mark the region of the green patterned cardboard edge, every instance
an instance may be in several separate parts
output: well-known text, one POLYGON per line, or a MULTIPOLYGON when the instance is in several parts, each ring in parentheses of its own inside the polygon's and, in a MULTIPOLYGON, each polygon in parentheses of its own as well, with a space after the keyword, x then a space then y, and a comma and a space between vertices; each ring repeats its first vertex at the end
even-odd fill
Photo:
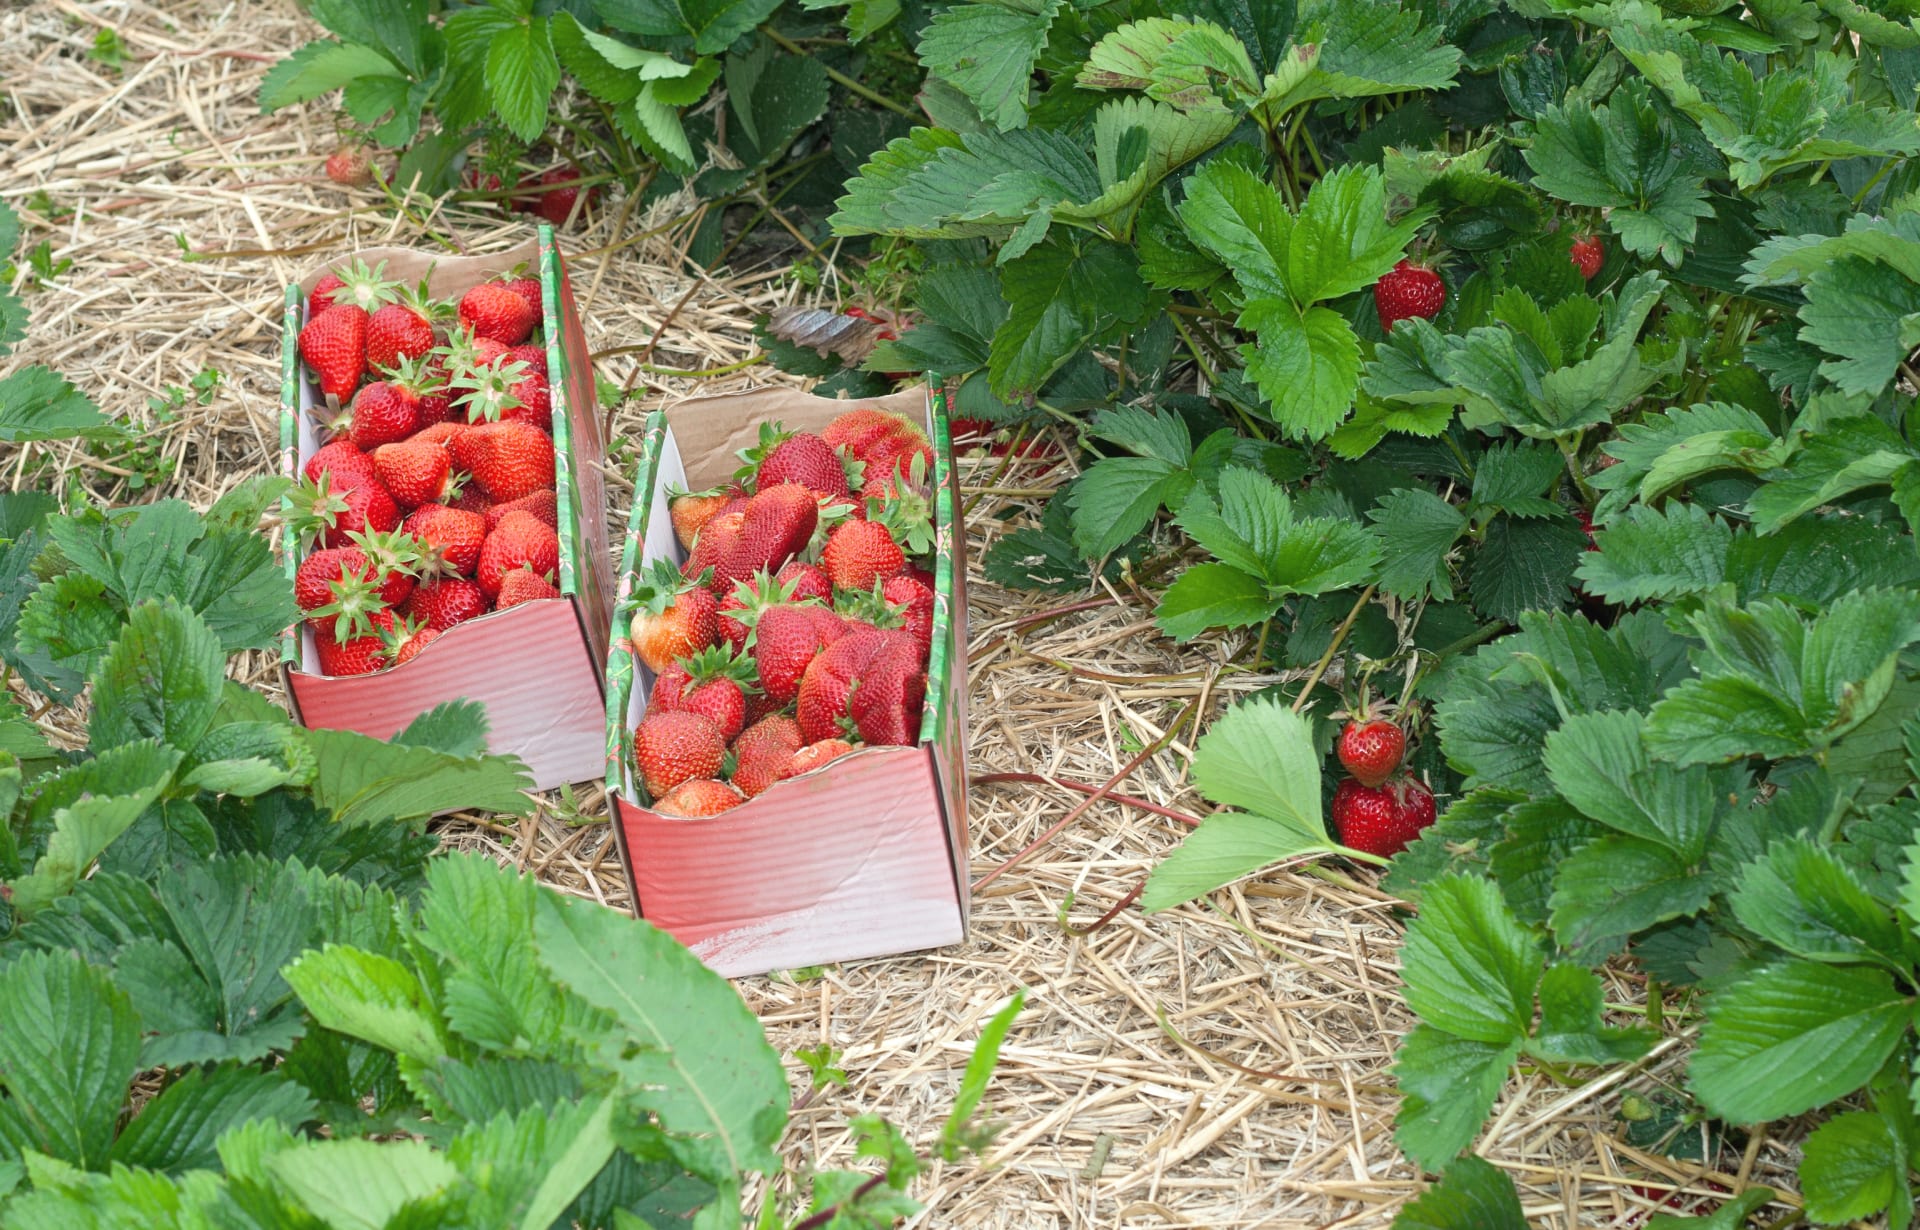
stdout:
MULTIPOLYGON (((298 348, 300 296, 297 284, 288 284, 284 297, 280 437, 282 474, 292 479, 297 473, 298 432, 296 416, 298 412, 298 348)), ((280 658, 281 663, 297 666, 299 661, 299 624, 295 623, 282 634, 280 658)), ((291 588, 297 574, 298 554, 283 539, 281 546, 286 577, 291 588)), ((283 522, 292 512, 291 500, 283 496, 281 503, 283 522)))
POLYGON ((667 428, 665 410, 654 410, 646 417, 633 490, 633 503, 623 544, 610 629, 605 690, 607 697, 607 789, 609 800, 625 794, 628 747, 626 716, 635 682, 633 657, 628 631, 632 606, 631 595, 649 523, 667 428))
POLYGON ((951 637, 955 563, 954 536, 959 519, 951 477, 951 442, 946 388, 942 377, 929 371, 925 376, 934 455, 935 578, 936 622, 929 658, 926 697, 935 703, 926 704, 918 740, 923 745, 943 738, 950 718, 947 706, 935 699, 945 697, 951 668, 951 637))
POLYGON ((579 539, 575 501, 571 431, 569 410, 571 365, 562 340, 566 324, 559 303, 561 273, 552 225, 542 223, 538 228, 543 337, 549 366, 550 426, 555 445, 555 486, 558 508, 573 510, 573 515, 557 517, 560 552, 558 587, 563 595, 578 593, 579 539))

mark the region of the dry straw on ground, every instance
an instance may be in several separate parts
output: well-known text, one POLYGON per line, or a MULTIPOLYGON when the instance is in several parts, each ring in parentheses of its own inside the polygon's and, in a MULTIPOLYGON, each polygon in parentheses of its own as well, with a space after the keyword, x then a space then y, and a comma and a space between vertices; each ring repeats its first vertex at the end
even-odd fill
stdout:
MULTIPOLYGON (((916 1191, 931 1209, 914 1224, 970 1227, 1383 1226, 1420 1183, 1392 1143, 1389 1062, 1411 1019, 1397 992, 1398 921, 1392 903, 1371 889, 1282 872, 1152 919, 1131 910, 1085 938, 1063 929, 1062 910, 1083 927, 1130 891, 1184 829, 1164 814, 1103 801, 976 898, 970 943, 923 956, 834 967, 804 979, 745 979, 739 986, 783 1052, 822 1043, 843 1049, 849 1084, 820 1091, 794 1119, 787 1151, 830 1163, 849 1159, 848 1117, 877 1110, 923 1142, 938 1128, 981 1024, 1021 986, 1030 994, 987 1101, 1006 1129, 984 1164, 936 1167, 916 1191)), ((362 245, 450 240, 469 251, 504 247, 524 237, 526 222, 473 206, 404 218, 374 189, 344 193, 319 177, 334 131, 324 107, 261 117, 255 91, 269 62, 316 33, 289 0, 153 4, 40 1, 0 7, 0 192, 72 268, 31 294, 31 337, 15 358, 63 369, 106 409, 152 427, 152 444, 179 464, 166 492, 204 505, 241 477, 268 467, 277 437, 279 288, 312 264, 362 245), (145 402, 209 367, 224 377, 212 402, 154 424, 145 402), (87 56, 100 29, 118 30, 129 56, 117 70, 87 56)), ((1231 669, 1232 640, 1177 650, 1152 630, 1148 609, 1130 592, 1050 622, 1021 622, 1059 600, 999 590, 977 576, 980 551, 1038 510, 1037 496, 983 493, 972 526, 972 768, 1102 783, 1194 703, 1207 722, 1234 698, 1271 681, 1231 669)), ((566 234, 589 334, 604 375, 635 390, 614 421, 624 434, 659 400, 783 378, 763 366, 708 380, 644 372, 636 345, 653 369, 711 370, 752 357, 751 321, 796 293, 773 267, 703 274, 682 262, 690 201, 631 211, 617 198, 566 234)), ((1525 1076, 1501 1099, 1481 1150, 1518 1180, 1530 1218, 1547 1227, 1641 1225, 1652 1202, 1634 1190, 1708 1192, 1697 1169, 1643 1155, 1622 1143, 1614 1115, 1621 1090, 1677 1083, 1672 1041, 1640 1070, 1579 1089, 1525 1076)), ((606 825, 568 823, 554 799, 520 825, 463 817, 443 825, 449 845, 482 849, 567 891, 626 905, 606 825)), ((982 784, 971 815, 975 875, 985 874, 1056 822, 1083 797, 1058 786, 982 784)), ((0 453, 15 483, 82 471, 95 490, 126 496, 116 464, 60 443, 0 453)), ((1132 775, 1123 790, 1179 814, 1206 808, 1185 780, 1191 740, 1181 736, 1132 775)), ((1723 1187, 1787 1176, 1792 1146, 1764 1136, 1715 1160, 1723 1187)), ((1041 490, 1059 481, 1030 465, 1002 474, 978 456, 972 482, 996 492, 1041 490)), ((609 489, 616 517, 626 509, 625 454, 616 454, 609 489)), ((598 789, 575 800, 582 815, 602 814, 598 789)), ((1642 988, 1623 976, 1611 993, 1630 1004, 1642 988)), ((250 681, 276 689, 262 658, 250 681)))

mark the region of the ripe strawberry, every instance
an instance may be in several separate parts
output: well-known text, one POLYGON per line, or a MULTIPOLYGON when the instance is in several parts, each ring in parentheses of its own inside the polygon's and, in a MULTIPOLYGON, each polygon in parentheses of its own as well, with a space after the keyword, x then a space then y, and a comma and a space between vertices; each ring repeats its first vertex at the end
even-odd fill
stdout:
POLYGON ((430 576, 471 576, 476 569, 487 534, 486 519, 480 515, 429 502, 420 506, 408 516, 401 530, 417 541, 422 574, 430 576))
POLYGON ((712 645, 693 655, 686 664, 691 684, 683 693, 676 708, 705 715, 720 728, 724 738, 730 741, 743 730, 746 711, 746 688, 751 685, 754 669, 751 661, 734 655, 722 646, 712 645))
POLYGON ((487 613, 489 608, 487 597, 474 581, 456 577, 432 581, 424 581, 415 587, 402 609, 407 617, 422 621, 430 629, 444 631, 460 623, 487 613))
POLYGON ((830 603, 832 596, 832 584, 823 571, 813 564, 795 560, 782 567, 776 575, 776 581, 782 585, 793 585, 793 601, 805 601, 812 600, 830 603))
POLYGON ((347 431, 358 448, 370 453, 379 445, 406 440, 418 427, 418 399, 407 386, 384 380, 376 380, 364 385, 353 398, 348 414, 335 427, 347 431))
POLYGON ((313 551, 296 569, 295 599, 318 635, 332 637, 339 622, 345 620, 349 634, 363 634, 371 629, 366 619, 375 611, 385 609, 408 599, 415 586, 411 558, 390 535, 360 535, 354 545, 313 551))
POLYGON ((819 520, 819 504, 809 489, 798 483, 783 483, 756 493, 745 505, 735 541, 718 563, 710 586, 720 595, 730 591, 734 583, 762 571, 776 571, 806 548, 819 520))
POLYGON ((584 173, 576 168, 557 168, 546 172, 534 181, 537 186, 556 185, 546 188, 539 194, 534 212, 557 227, 565 225, 573 213, 576 202, 580 200, 584 191, 586 204, 591 205, 597 194, 597 188, 583 187, 577 182, 584 173))
POLYGON ((556 465, 553 440, 539 429, 520 421, 477 424, 454 441, 453 449, 457 463, 472 476, 488 499, 503 504, 554 486, 556 465))
POLYGON ((334 486, 343 488, 375 479, 373 459, 361 450, 347 438, 335 438, 319 448, 309 457, 301 472, 307 480, 317 483, 322 474, 330 475, 334 486))
POLYGON ((392 664, 396 666, 402 665, 411 660, 441 635, 440 630, 429 628, 413 628, 392 652, 392 664))
POLYGON ((1590 280, 1598 273, 1604 261, 1604 250, 1598 236, 1588 233, 1576 237, 1572 242, 1570 248, 1570 259, 1580 270, 1583 278, 1590 280))
POLYGON ((783 778, 786 767, 797 749, 770 742, 761 742, 736 751, 734 768, 730 778, 733 785, 747 798, 757 797, 783 778))
POLYGON ((822 767, 843 756, 856 750, 853 744, 841 738, 831 738, 808 744, 793 754, 781 775, 782 779, 798 776, 822 767))
POLYGON ((871 591, 877 582, 899 574, 905 566, 906 555, 884 523, 874 520, 848 520, 836 527, 829 536, 821 558, 822 569, 836 588, 860 591, 871 591))
POLYGON ((532 323, 536 325, 542 321, 544 316, 542 287, 539 279, 527 277, 510 278, 505 284, 506 289, 511 291, 526 303, 532 314, 532 323))
POLYGON ((933 461, 931 446, 922 428, 903 415, 874 408, 858 408, 837 416, 821 433, 826 442, 863 464, 865 484, 877 484, 889 475, 909 469, 914 455, 924 456, 929 467, 933 461))
POLYGON ((351 486, 335 489, 331 474, 323 474, 317 482, 302 482, 288 497, 293 509, 288 526, 301 538, 317 537, 324 547, 345 547, 351 545, 351 536, 357 533, 392 530, 399 524, 400 513, 390 496, 376 480, 361 480, 351 486))
POLYGON ((519 404, 517 416, 525 418, 546 430, 551 430, 552 406, 549 382, 544 375, 530 369, 518 361, 510 361, 505 366, 512 369, 525 371, 527 375, 510 385, 509 393, 519 404))
POLYGON ((315 636, 315 643, 321 674, 334 677, 368 674, 383 669, 389 664, 390 654, 388 639, 394 625, 394 617, 391 611, 381 610, 373 613, 370 618, 375 631, 343 641, 327 636, 315 636))
POLYGON ((458 319, 478 337, 488 338, 510 347, 524 341, 537 319, 537 315, 524 298, 502 283, 491 282, 478 285, 467 291, 458 302, 458 319))
POLYGON ((933 590, 910 576, 898 575, 887 579, 882 583, 881 596, 885 602, 898 608, 903 628, 914 637, 920 651, 921 661, 925 662, 930 654, 932 644, 936 596, 933 590))
MULTIPOLYGON (((344 280, 332 272, 326 272, 321 275, 308 295, 307 304, 307 315, 310 320, 335 303, 335 292, 346 286, 344 280)), ((341 302, 348 301, 343 298, 341 302)))
POLYGON ((508 572, 502 579, 496 609, 504 609, 524 602, 557 598, 564 596, 558 588, 534 573, 531 568, 520 568, 508 572))
POLYGON ((692 684, 692 678, 684 662, 676 658, 656 674, 654 685, 648 699, 648 711, 680 709, 682 699, 692 684))
POLYGON ((368 365, 376 369, 390 371, 401 358, 416 358, 424 356, 434 347, 434 337, 432 323, 419 308, 410 302, 396 302, 382 306, 371 315, 368 322, 366 348, 368 365))
POLYGON ((636 605, 628 634, 642 663, 657 673, 665 670, 674 659, 688 657, 715 643, 717 602, 711 592, 699 584, 681 577, 669 561, 657 559, 630 596, 636 605))
POLYGON ((1445 304, 1446 288, 1438 274, 1428 267, 1403 259, 1376 282, 1374 289, 1377 313, 1383 330, 1390 331, 1396 321, 1412 317, 1433 319, 1445 304))
POLYGON ((791 604, 802 600, 797 582, 783 583, 762 572, 738 583, 727 596, 720 600, 717 613, 719 637, 734 653, 742 652, 751 645, 753 630, 762 612, 774 606, 791 604))
POLYGON ((483 592, 491 598, 498 598, 505 574, 516 569, 529 566, 536 575, 551 580, 557 575, 559 564, 559 540, 553 528, 545 525, 529 514, 513 513, 502 519, 496 529, 486 537, 477 563, 475 578, 483 592))
MULTIPOLYGON (((483 516, 495 506, 476 482, 468 482, 463 485, 458 493, 449 501, 449 506, 464 511, 473 512, 483 516)), ((450 451, 455 451, 457 457, 457 450, 450 444, 450 451)))
POLYGON ((548 359, 545 346, 537 343, 524 343, 510 349, 507 356, 509 361, 525 364, 529 370, 537 374, 544 379, 549 377, 548 359))
POLYGON ((495 505, 486 511, 486 523, 489 531, 507 514, 514 511, 526 512, 558 530, 557 493, 550 489, 541 489, 521 498, 495 505))
POLYGON ((743 510, 723 511, 712 517, 703 525, 681 570, 683 575, 689 578, 706 577, 708 584, 716 584, 715 579, 720 567, 736 550, 745 516, 743 510))
POLYGON ((841 455, 819 435, 807 432, 787 432, 775 421, 760 424, 758 444, 739 453, 745 464, 735 475, 737 481, 752 480, 756 490, 766 490, 784 482, 798 482, 816 492, 843 502, 851 499, 853 487, 841 455))
POLYGON ((1403 777, 1371 788, 1352 778, 1343 779, 1336 790, 1331 811, 1340 842, 1349 848, 1385 858, 1397 854, 1435 819, 1436 811, 1432 793, 1417 779, 1403 777))
POLYGON ((745 722, 750 727, 770 716, 781 715, 787 704, 767 696, 762 690, 748 694, 745 722))
POLYGON ((1396 723, 1382 719, 1348 721, 1340 733, 1336 749, 1338 758, 1347 771, 1364 786, 1376 787, 1387 780, 1399 766, 1405 750, 1405 735, 1396 723))
POLYGON ((761 614, 755 629, 752 651, 762 692, 783 706, 798 695, 804 673, 817 655, 847 633, 846 622, 828 608, 809 604, 795 604, 769 608, 761 614))
POLYGON ((699 531, 730 501, 744 494, 736 485, 694 493, 670 494, 669 509, 676 536, 683 549, 692 550, 699 531))
POLYGON ((640 724, 634 735, 634 760, 648 793, 657 799, 681 784, 697 778, 712 778, 719 772, 726 750, 720 731, 711 720, 698 714, 670 710, 649 713, 640 724))
POLYGON ((747 727, 733 742, 733 751, 738 755, 745 755, 763 746, 779 747, 788 755, 800 748, 803 744, 797 723, 793 718, 777 713, 765 716, 747 727))
POLYGON ((710 779, 695 779, 684 782, 655 802, 654 810, 661 815, 683 818, 705 818, 720 814, 737 806, 745 799, 731 784, 710 779))
POLYGON ((357 145, 343 145, 327 157, 324 164, 324 172, 328 180, 338 185, 352 187, 364 186, 372 182, 371 161, 365 148, 357 145))
POLYGON ((910 745, 917 740, 926 681, 917 643, 910 634, 898 630, 854 631, 830 646, 809 664, 799 690, 797 717, 802 737, 814 742, 856 733, 863 742, 874 745, 910 745))
POLYGON ((386 261, 382 261, 369 268, 363 260, 357 259, 343 271, 337 268, 333 271, 340 277, 341 285, 334 295, 334 303, 352 303, 370 314, 386 303, 394 301, 399 291, 399 284, 384 277, 386 261))
POLYGON ((315 373, 323 396, 335 399, 350 398, 366 370, 366 331, 369 318, 367 312, 354 304, 335 304, 309 320, 300 332, 298 343, 301 356, 315 373))
POLYGON ((453 417, 452 402, 454 394, 450 384, 451 375, 444 352, 434 348, 421 361, 403 360, 395 366, 394 377, 414 390, 418 398, 417 421, 422 429, 444 423, 453 417))
POLYGON ((425 425, 408 439, 413 442, 439 444, 448 447, 450 455, 454 452, 454 440, 468 430, 469 424, 443 421, 425 425))
POLYGON ((450 384, 454 410, 458 417, 470 423, 509 421, 523 421, 547 431, 551 430, 550 399, 543 381, 537 385, 525 366, 516 362, 502 361, 478 366, 456 366, 450 384), (544 405, 533 404, 519 396, 523 391, 536 398, 546 400, 544 405))
POLYGON ((445 445, 408 440, 378 446, 373 453, 376 475, 397 504, 408 510, 438 503, 448 497, 453 485, 450 456, 445 445))

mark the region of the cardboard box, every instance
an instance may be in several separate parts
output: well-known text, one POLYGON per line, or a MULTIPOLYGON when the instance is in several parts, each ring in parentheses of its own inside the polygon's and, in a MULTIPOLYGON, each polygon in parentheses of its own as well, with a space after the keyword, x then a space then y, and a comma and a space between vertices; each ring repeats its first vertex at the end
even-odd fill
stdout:
MULTIPOLYGON (((561 598, 526 603, 455 625, 405 665, 361 677, 329 677, 319 674, 312 631, 302 622, 283 641, 282 672, 297 719, 309 727, 349 729, 383 739, 403 729, 420 713, 448 700, 467 699, 486 706, 490 750, 524 759, 539 790, 595 778, 605 772, 604 677, 612 579, 606 528, 604 478, 605 445, 586 342, 564 266, 549 226, 542 225, 536 238, 504 254, 461 258, 393 248, 365 250, 340 259, 386 262, 385 276, 413 284, 425 275, 434 298, 455 298, 472 286, 521 265, 536 272, 543 285, 543 330, 551 387, 559 516, 561 598)), ((325 441, 325 402, 297 354, 310 288, 335 262, 329 262, 287 289, 284 326, 282 439, 283 473, 296 478, 307 457, 325 441)), ((287 543, 286 566, 291 578, 302 554, 287 543)))
POLYGON ((740 395, 690 400, 649 416, 636 481, 634 511, 624 547, 608 670, 608 783, 620 852, 639 914, 672 934, 727 977, 913 951, 959 942, 966 935, 968 896, 965 739, 966 635, 964 543, 944 392, 915 390, 868 402, 830 400, 780 388, 740 395), (696 820, 662 816, 639 804, 631 755, 633 731, 644 714, 653 679, 628 641, 631 591, 640 572, 657 557, 685 562, 670 522, 667 488, 700 490, 729 478, 765 420, 815 432, 857 405, 874 405, 924 418, 935 446, 936 612, 925 709, 918 746, 864 748, 808 775, 787 780, 720 816, 696 820))

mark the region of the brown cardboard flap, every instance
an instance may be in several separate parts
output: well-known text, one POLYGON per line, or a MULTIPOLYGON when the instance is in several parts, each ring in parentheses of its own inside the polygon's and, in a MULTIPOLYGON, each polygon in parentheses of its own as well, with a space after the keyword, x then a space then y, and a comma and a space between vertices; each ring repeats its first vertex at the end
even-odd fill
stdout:
POLYGON ((758 443, 760 422, 774 419, 791 429, 818 432, 838 416, 856 408, 874 407, 904 414, 924 431, 927 400, 926 390, 918 386, 875 399, 837 399, 820 397, 787 387, 777 386, 740 393, 688 399, 664 409, 686 467, 689 489, 699 490, 725 483, 739 466, 739 452, 758 443))
POLYGON ((428 293, 433 299, 449 298, 518 265, 526 265, 528 277, 539 278, 539 241, 537 234, 525 242, 503 252, 471 256, 444 255, 397 247, 361 249, 337 260, 316 266, 299 283, 304 300, 322 275, 360 260, 371 269, 384 260, 386 267, 381 276, 413 286, 424 275, 428 280, 428 293))

